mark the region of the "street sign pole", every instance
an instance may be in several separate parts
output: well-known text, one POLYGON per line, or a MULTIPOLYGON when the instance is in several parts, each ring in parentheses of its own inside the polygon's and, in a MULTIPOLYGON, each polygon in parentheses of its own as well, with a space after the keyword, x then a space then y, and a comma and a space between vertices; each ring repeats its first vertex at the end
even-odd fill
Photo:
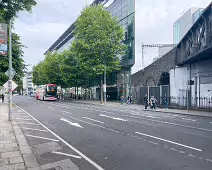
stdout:
POLYGON ((8 106, 9 109, 8 118, 10 122, 12 119, 12 28, 11 24, 12 26, 12 22, 10 19, 9 28, 9 77, 8 88, 9 92, 8 99, 9 103, 8 101, 9 108, 8 106))

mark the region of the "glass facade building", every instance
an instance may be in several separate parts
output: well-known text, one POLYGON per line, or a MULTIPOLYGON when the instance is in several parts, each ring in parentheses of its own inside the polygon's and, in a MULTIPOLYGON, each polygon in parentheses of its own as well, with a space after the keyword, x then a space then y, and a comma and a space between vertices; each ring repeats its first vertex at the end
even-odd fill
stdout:
MULTIPOLYGON (((111 13, 112 17, 117 17, 118 20, 120 24, 124 28, 125 32, 125 36, 123 42, 125 44, 128 46, 127 51, 125 55, 120 57, 122 69, 121 71, 112 73, 111 75, 107 76, 107 95, 112 97, 113 95, 112 100, 116 99, 120 96, 122 95, 126 96, 130 94, 130 89, 131 67, 134 65, 135 61, 135 43, 134 39, 135 31, 135 0, 94 0, 90 5, 101 4, 105 6, 107 11, 111 13)), ((59 53, 63 52, 63 51, 69 47, 74 39, 73 34, 74 26, 74 22, 58 39, 45 53, 50 52, 56 51, 59 53)), ((91 82, 91 84, 95 85, 96 84, 91 82)), ((98 88, 97 91, 98 93, 98 88)))
POLYGON ((191 27, 197 20, 201 15, 204 9, 202 8, 191 8, 183 14, 173 25, 173 42, 174 44, 178 44, 188 31, 191 27))
POLYGON ((193 23, 195 23, 199 17, 200 17, 204 10, 205 9, 202 8, 198 9, 195 13, 194 12, 192 16, 193 20, 193 23))

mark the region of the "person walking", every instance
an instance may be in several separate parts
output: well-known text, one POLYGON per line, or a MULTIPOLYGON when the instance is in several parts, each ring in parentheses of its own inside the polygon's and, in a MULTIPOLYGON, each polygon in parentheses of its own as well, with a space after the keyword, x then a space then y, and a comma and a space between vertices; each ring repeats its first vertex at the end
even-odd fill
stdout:
POLYGON ((3 92, 1 96, 2 100, 2 103, 4 103, 4 96, 3 92))
POLYGON ((164 96, 163 102, 164 100, 164 110, 168 110, 168 99, 166 93, 164 96))
POLYGON ((144 97, 144 101, 145 109, 147 109, 148 105, 148 101, 149 103, 148 99, 148 95, 146 94, 144 97))
POLYGON ((153 96, 155 95, 151 96, 150 103, 151 101, 151 107, 152 109, 156 109, 156 103, 157 101, 155 97, 153 96))

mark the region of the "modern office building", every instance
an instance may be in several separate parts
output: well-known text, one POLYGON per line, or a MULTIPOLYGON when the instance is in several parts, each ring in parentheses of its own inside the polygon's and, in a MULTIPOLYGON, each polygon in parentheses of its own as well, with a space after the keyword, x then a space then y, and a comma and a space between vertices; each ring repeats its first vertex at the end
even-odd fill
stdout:
POLYGON ((35 87, 33 84, 32 80, 33 76, 33 75, 32 71, 27 71, 29 72, 26 72, 25 76, 23 78, 23 93, 26 95, 30 95, 30 92, 33 91, 34 91, 35 87))
MULTIPOLYGON (((122 56, 121 59, 122 70, 121 71, 112 73, 111 75, 107 77, 107 95, 110 96, 111 100, 115 100, 118 97, 122 95, 126 96, 129 95, 131 87, 130 83, 131 73, 131 67, 134 65, 135 61, 135 43, 134 39, 135 31, 135 0, 94 0, 91 4, 91 5, 100 4, 104 5, 108 11, 112 14, 113 17, 118 17, 119 22, 123 27, 125 31, 125 38, 123 41, 128 47, 128 49, 126 55, 122 56)), ((56 41, 45 53, 56 51, 60 53, 62 52, 69 47, 74 39, 73 32, 75 28, 74 23, 56 40, 56 41)), ((96 90, 96 95, 93 97, 99 99, 100 97, 100 90, 98 87, 96 90)))
POLYGON ((174 44, 178 44, 180 41, 188 31, 191 27, 196 21, 200 16, 202 13, 204 9, 203 8, 199 8, 193 7, 188 10, 174 23, 173 28, 173 42, 174 44))

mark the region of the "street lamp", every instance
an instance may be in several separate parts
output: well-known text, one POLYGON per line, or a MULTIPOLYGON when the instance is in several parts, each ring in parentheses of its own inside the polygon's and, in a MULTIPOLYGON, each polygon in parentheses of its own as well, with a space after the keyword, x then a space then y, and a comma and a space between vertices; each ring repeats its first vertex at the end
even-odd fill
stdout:
MULTIPOLYGON (((9 91, 8 100, 9 109, 8 118, 10 122, 12 118, 12 70, 13 72, 12 67, 12 17, 9 22, 9 74, 8 89, 9 91)), ((21 2, 24 0, 19 0, 19 2, 21 2)))

